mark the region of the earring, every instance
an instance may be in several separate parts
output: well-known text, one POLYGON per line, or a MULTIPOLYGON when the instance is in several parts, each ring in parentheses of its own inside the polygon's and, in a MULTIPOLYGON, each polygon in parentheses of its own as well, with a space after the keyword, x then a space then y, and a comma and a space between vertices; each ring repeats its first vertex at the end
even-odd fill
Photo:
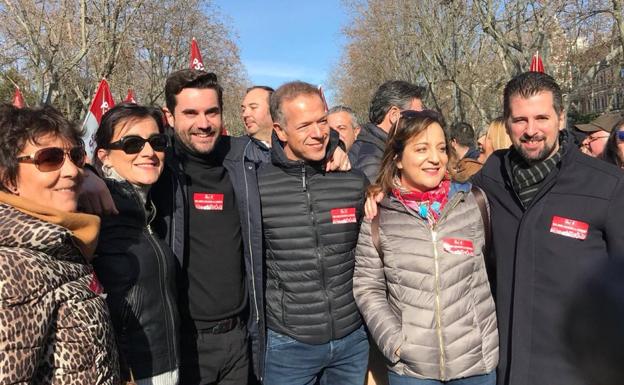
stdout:
POLYGON ((113 175, 113 170, 112 166, 103 164, 101 167, 103 176, 109 178, 113 175))

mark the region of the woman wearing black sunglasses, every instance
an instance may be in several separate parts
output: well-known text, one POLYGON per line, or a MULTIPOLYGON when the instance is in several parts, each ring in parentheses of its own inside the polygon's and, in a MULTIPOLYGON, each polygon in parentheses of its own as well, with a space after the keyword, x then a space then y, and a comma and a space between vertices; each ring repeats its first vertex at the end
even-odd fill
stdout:
POLYGON ((106 292, 118 344, 123 380, 133 380, 138 384, 174 385, 178 383, 178 317, 175 281, 176 260, 169 247, 152 233, 151 224, 157 212, 149 197, 150 186, 158 180, 164 166, 165 150, 169 141, 164 131, 162 115, 158 109, 125 103, 116 106, 107 112, 103 117, 95 138, 97 143, 96 155, 101 164, 102 174, 120 214, 103 218, 99 244, 93 264, 106 292))
POLYGON ((0 276, 0 383, 62 384, 118 384, 117 354, 109 313, 98 281, 88 260, 93 256, 100 220, 95 216, 77 213, 77 194, 82 181, 82 168, 85 162, 85 153, 78 130, 52 107, 18 109, 9 105, 1 105, 0 111, 0 276))
POLYGON ((624 120, 621 120, 614 126, 608 139, 602 156, 604 160, 617 166, 624 169, 624 120))

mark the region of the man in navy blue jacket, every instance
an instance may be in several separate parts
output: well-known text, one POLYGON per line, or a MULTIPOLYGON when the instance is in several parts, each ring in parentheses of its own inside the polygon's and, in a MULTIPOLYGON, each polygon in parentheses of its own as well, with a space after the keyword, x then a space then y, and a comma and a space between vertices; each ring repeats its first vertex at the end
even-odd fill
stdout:
POLYGON ((486 192, 491 210, 492 248, 495 277, 490 277, 495 291, 500 339, 499 384, 520 385, 549 384, 581 385, 586 383, 577 370, 564 338, 565 309, 574 299, 579 282, 609 258, 624 259, 624 227, 621 222, 624 209, 624 172, 611 165, 582 154, 564 129, 565 117, 560 88, 552 77, 542 73, 531 72, 518 75, 506 85, 504 93, 504 116, 508 133, 513 143, 512 149, 495 152, 472 181, 486 192))

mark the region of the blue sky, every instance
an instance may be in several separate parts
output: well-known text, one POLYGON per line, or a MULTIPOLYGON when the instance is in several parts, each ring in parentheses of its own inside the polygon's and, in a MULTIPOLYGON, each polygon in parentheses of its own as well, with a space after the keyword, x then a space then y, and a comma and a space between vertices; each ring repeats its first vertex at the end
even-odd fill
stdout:
MULTIPOLYGON (((341 0, 317 0, 297 2, 281 0, 214 0, 214 4, 218 6, 223 14, 228 17, 237 36, 242 60, 252 84, 267 85, 276 88, 281 84, 290 80, 301 80, 320 85, 327 91, 329 77, 334 66, 338 63, 345 40, 341 33, 341 29, 349 20, 341 0)), ((327 94, 330 103, 332 94, 327 94)))

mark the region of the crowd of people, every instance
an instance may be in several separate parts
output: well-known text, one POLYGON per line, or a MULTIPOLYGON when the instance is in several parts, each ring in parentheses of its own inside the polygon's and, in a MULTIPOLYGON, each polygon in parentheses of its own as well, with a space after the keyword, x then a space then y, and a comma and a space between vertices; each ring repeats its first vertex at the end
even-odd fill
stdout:
POLYGON ((237 384, 291 385, 336 384, 449 385, 620 384, 624 288, 619 274, 624 272, 624 228, 619 221, 624 211, 624 119, 616 113, 605 114, 590 123, 567 127, 560 86, 549 75, 537 72, 520 73, 505 85, 501 117, 494 120, 479 139, 469 122, 447 124, 440 112, 427 109, 425 88, 402 80, 384 82, 372 96, 367 123, 361 124, 349 106, 328 107, 322 94, 311 84, 294 80, 278 87, 256 86, 249 88, 240 104, 245 136, 223 136, 223 90, 215 74, 199 70, 179 70, 166 79, 164 109, 122 102, 105 113, 95 136, 96 153, 86 154, 78 129, 53 107, 21 108, 0 105, 0 322, 0 384, 113 384, 174 385, 237 384))

